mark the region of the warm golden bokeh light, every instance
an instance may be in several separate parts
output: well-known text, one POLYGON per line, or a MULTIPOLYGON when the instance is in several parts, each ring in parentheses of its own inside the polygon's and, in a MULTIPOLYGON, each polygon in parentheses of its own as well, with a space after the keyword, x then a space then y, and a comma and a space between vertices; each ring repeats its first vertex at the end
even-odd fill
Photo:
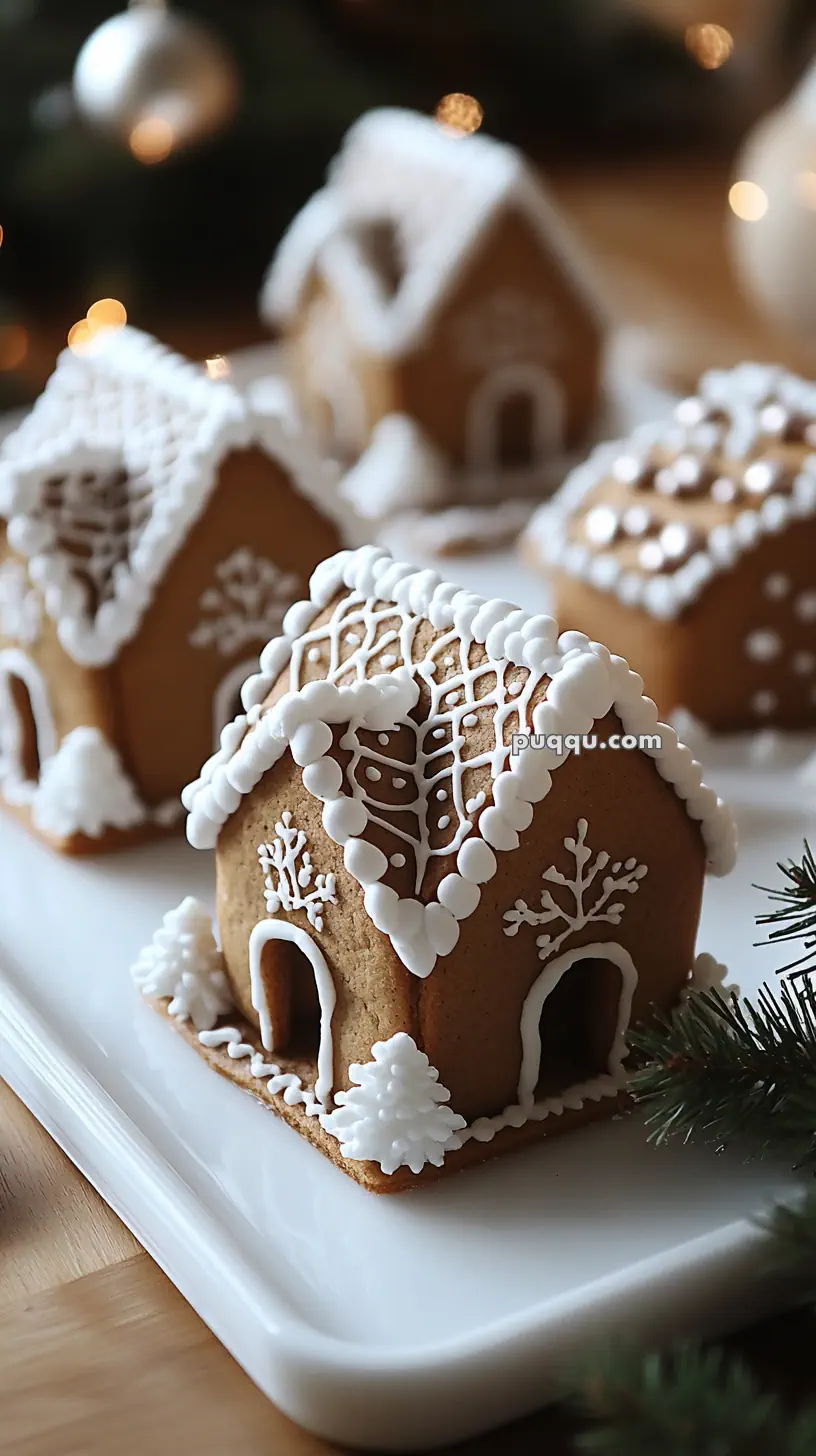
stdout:
POLYGON ((15 370, 24 360, 28 351, 29 340, 26 329, 16 323, 9 325, 0 325, 0 372, 9 372, 15 370))
POLYGON ((224 356, 216 355, 206 360, 205 365, 206 371, 210 379, 215 380, 226 378, 230 372, 230 365, 228 360, 224 356))
POLYGON ((104 298, 92 304, 87 313, 87 322, 94 328, 103 327, 117 329, 123 327, 127 321, 127 312, 124 306, 119 300, 112 298, 104 298))
POLYGON ((687 26, 685 34, 685 47, 703 69, 716 70, 725 64, 732 55, 734 47, 734 39, 731 33, 723 26, 711 23, 700 23, 687 26))
POLYGON ((136 159, 148 165, 158 163, 166 159, 172 151, 175 139, 173 128, 164 118, 154 116, 145 118, 136 124, 130 133, 129 142, 130 150, 136 159))
POLYGON ((794 181, 795 190, 798 198, 808 209, 816 211, 816 170, 806 170, 797 174, 794 181))
POLYGON ((472 96, 462 93, 451 93, 443 97, 436 108, 435 117, 438 123, 455 135, 466 136, 478 130, 481 125, 484 113, 480 103, 472 96))
POLYGON ((767 195, 759 185, 750 181, 744 180, 734 183, 729 192, 729 205, 737 217, 744 221, 751 222, 760 221, 767 213, 769 204, 767 195))
POLYGON ((85 318, 73 325, 67 334, 67 345, 73 352, 80 354, 84 352, 91 340, 95 331, 85 318))
POLYGON ((2 225, 0 225, 0 246, 2 246, 2 244, 4 236, 4 231, 2 225))

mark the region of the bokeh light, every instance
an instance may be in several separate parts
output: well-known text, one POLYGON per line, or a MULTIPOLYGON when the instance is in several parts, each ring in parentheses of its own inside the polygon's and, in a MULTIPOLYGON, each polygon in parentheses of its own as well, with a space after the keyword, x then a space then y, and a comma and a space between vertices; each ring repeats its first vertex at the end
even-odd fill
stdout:
POLYGON ((156 164, 166 159, 172 151, 175 139, 174 129, 166 119, 156 116, 144 118, 133 127, 129 137, 130 150, 135 158, 146 165, 156 164))
POLYGON ((4 235, 4 231, 2 225, 0 225, 0 246, 2 246, 4 235))
POLYGON ((766 215, 769 205, 767 194, 758 184, 747 180, 741 180, 733 184, 729 192, 729 205, 737 217, 746 222, 758 222, 766 215))
POLYGON ((472 96, 462 93, 450 93, 442 98, 436 108, 435 115, 437 122, 454 135, 463 136, 469 135, 479 129, 483 120, 483 109, 478 101, 472 96))
POLYGON ((92 328, 121 328, 127 323, 127 312, 124 306, 119 300, 112 298, 104 298, 92 304, 88 310, 86 317, 89 324, 92 328))
POLYGON ((75 323, 68 332, 67 339, 68 346, 75 354, 81 354, 85 352, 93 336, 94 331, 85 318, 75 323))
POLYGON ((816 211, 816 170, 805 170, 797 174, 794 180, 794 184, 797 196, 802 203, 810 210, 816 211))
POLYGON ((223 355, 216 355, 206 360, 205 365, 206 371, 210 379, 217 380, 229 377, 230 369, 229 361, 223 355))
POLYGON ((18 324, 0 325, 0 372, 9 372, 15 370, 24 360, 28 352, 29 340, 28 334, 25 328, 18 324))
POLYGON ((685 33, 686 48, 702 68, 709 70, 717 70, 728 61, 734 51, 734 38, 726 28, 718 24, 708 23, 696 23, 688 26, 685 33))

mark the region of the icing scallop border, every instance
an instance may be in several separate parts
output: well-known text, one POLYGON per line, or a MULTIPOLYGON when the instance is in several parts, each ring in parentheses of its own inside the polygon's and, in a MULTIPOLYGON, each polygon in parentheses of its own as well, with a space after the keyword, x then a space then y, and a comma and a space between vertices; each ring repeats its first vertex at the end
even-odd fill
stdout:
MULTIPOLYGON (((524 537, 545 563, 618 598, 626 607, 641 608, 659 619, 674 620, 698 599, 712 580, 732 568, 765 538, 779 533, 795 522, 816 517, 816 452, 807 458, 794 481, 790 496, 768 496, 757 509, 742 509, 731 522, 720 523, 709 533, 705 547, 672 574, 660 573, 650 576, 622 568, 613 550, 594 552, 580 541, 570 539, 567 527, 592 491, 611 474, 614 464, 624 452, 636 456, 654 446, 669 443, 681 450, 694 448, 695 426, 683 424, 681 403, 674 419, 640 425, 627 439, 602 444, 570 474, 555 497, 537 510, 524 537)), ((699 395, 708 404, 733 408, 736 416, 726 447, 743 454, 756 442, 751 432, 751 392, 745 384, 752 379, 755 393, 761 386, 775 388, 816 415, 816 387, 773 366, 743 365, 732 371, 713 371, 701 378, 699 395)))
POLYGON ((431 973, 438 957, 450 954, 459 939, 459 922, 473 914, 498 866, 496 852, 514 850, 533 817, 533 808, 550 790, 553 772, 570 753, 530 747, 513 756, 492 782, 493 804, 481 813, 474 832, 458 849, 455 872, 442 879, 437 898, 428 903, 400 896, 381 882, 389 867, 385 854, 362 838, 370 815, 363 801, 342 793, 343 773, 331 755, 333 726, 353 720, 377 731, 391 731, 417 704, 418 687, 407 667, 343 687, 318 679, 283 697, 264 714, 261 705, 289 661, 294 644, 344 586, 368 598, 391 601, 435 625, 469 634, 499 666, 519 665, 551 677, 546 699, 532 711, 535 734, 585 735, 610 710, 616 711, 627 734, 660 736, 661 746, 644 750, 702 828, 710 873, 723 876, 734 866, 737 838, 731 814, 712 789, 702 783, 702 769, 671 727, 659 723, 655 704, 643 696, 641 679, 619 658, 577 632, 558 633, 553 619, 528 615, 500 600, 486 601, 442 580, 439 574, 396 562, 380 547, 341 552, 320 565, 311 578, 311 600, 294 604, 284 620, 284 635, 268 644, 260 658, 260 671, 248 679, 241 694, 246 711, 225 728, 219 749, 183 793, 189 842, 196 848, 215 848, 221 827, 288 747, 303 773, 304 788, 323 803, 323 829, 344 850, 344 864, 363 889, 365 908, 376 928, 388 936, 403 965, 420 978, 431 973))

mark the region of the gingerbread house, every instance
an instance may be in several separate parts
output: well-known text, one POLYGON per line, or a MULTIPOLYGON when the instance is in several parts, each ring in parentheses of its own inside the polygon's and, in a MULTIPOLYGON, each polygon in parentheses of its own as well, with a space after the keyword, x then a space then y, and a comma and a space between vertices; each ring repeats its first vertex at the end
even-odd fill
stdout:
POLYGON ((639 428, 628 442, 602 446, 532 520, 524 543, 527 558, 553 573, 556 613, 564 625, 603 638, 633 664, 665 715, 681 709, 714 733, 762 728, 805 729, 816 725, 816 386, 778 368, 749 364, 704 376, 697 396, 681 402, 670 420, 639 428))
POLYGON ((32 412, 0 448, 0 510, 6 523, 0 538, 0 797, 60 850, 82 852, 112 847, 165 830, 179 820, 179 792, 235 713, 242 681, 319 559, 340 544, 339 531, 321 502, 319 465, 283 420, 254 412, 236 389, 168 351, 147 335, 128 329, 99 336, 81 357, 66 350, 32 412))
POLYGON ((676 1003, 690 980, 705 869, 723 875, 734 862, 734 831, 729 812, 702 780, 700 766, 658 715, 625 662, 574 631, 559 636, 555 621, 482 599, 369 547, 330 558, 312 576, 310 597, 292 608, 243 689, 244 713, 224 730, 221 747, 184 794, 189 842, 216 851, 218 950, 205 907, 190 899, 172 911, 133 969, 137 984, 217 1069, 265 1101, 353 1177, 376 1191, 392 1191, 582 1123, 620 1105, 629 1022, 676 1003))
POLYGON ((397 109, 372 111, 351 127, 325 184, 294 220, 267 275, 260 304, 265 319, 283 333, 292 382, 300 404, 323 444, 347 463, 363 458, 345 479, 344 490, 362 514, 374 519, 404 508, 547 494, 564 476, 564 460, 585 437, 598 403, 603 328, 601 303, 580 247, 538 178, 515 149, 483 136, 457 137, 428 117, 397 109))

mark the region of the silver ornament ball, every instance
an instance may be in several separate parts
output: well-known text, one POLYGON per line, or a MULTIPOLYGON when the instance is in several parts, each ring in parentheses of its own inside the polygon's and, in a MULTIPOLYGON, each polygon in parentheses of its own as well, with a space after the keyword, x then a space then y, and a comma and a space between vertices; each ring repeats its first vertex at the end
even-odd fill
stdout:
POLYGON ((74 97, 79 110, 93 125, 136 143, 141 128, 146 137, 151 130, 166 139, 165 152, 186 145, 216 131, 230 117, 237 100, 238 82, 234 62, 207 28, 194 19, 167 10, 163 4, 140 3, 106 21, 91 34, 78 55, 73 76, 74 97))

